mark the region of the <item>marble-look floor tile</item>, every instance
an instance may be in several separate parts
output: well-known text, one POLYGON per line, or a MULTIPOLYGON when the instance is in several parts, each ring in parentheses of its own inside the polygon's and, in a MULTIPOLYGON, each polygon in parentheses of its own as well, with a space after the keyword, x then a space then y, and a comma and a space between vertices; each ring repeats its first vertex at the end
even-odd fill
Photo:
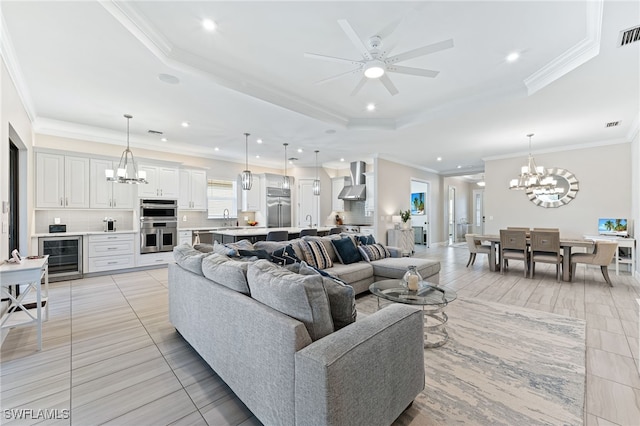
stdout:
POLYGON ((633 358, 627 357, 593 348, 587 348, 587 366, 589 374, 610 380, 622 384, 639 389, 640 391, 640 376, 637 371, 633 358))
POLYGON ((588 328, 587 331, 587 340, 586 338, 587 347, 598 349, 616 354, 627 357, 632 357, 632 355, 627 337, 623 335, 590 328, 588 328))
POLYGON ((618 383, 588 374, 587 377, 587 401, 588 413, 618 425, 637 425, 640 418, 640 390, 618 383))
POLYGON ((157 425, 170 424, 182 419, 191 413, 193 413, 196 408, 184 389, 181 389, 155 400, 138 408, 132 410, 116 418, 104 423, 104 425, 122 426, 123 425, 157 425), (166 410, 166 406, 170 406, 172 410, 166 410))
POLYGON ((174 422, 169 424, 169 426, 207 426, 206 422, 198 410, 197 410, 180 419, 179 419, 174 422))

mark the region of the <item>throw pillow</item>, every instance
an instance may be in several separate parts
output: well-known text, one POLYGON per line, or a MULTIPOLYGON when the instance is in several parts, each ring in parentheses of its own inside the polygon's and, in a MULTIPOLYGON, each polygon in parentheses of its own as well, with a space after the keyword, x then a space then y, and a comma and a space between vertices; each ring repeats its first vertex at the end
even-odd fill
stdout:
POLYGON ((245 239, 241 240, 234 243, 228 243, 224 244, 225 246, 234 251, 233 257, 238 255, 238 250, 242 249, 243 250, 254 250, 254 246, 253 245, 249 240, 245 239))
POLYGON ((279 265, 287 265, 295 263, 301 260, 297 257, 293 248, 290 244, 280 249, 274 251, 271 255, 271 261, 279 265))
POLYGON ((333 263, 322 241, 311 241, 301 240, 299 243, 305 258, 304 260, 311 266, 321 269, 326 269, 332 267, 333 263))
POLYGON ((261 259, 271 260, 271 257, 267 251, 263 250, 248 250, 238 249, 238 255, 241 257, 245 257, 261 259))
POLYGON ((349 264, 357 262, 363 260, 357 247, 349 237, 345 237, 338 240, 330 240, 335 250, 338 259, 340 263, 345 264, 349 264))
POLYGON ((209 254, 200 252, 187 243, 185 243, 174 247, 173 252, 174 258, 177 264, 183 268, 199 275, 203 275, 202 266, 202 259, 209 254))
POLYGON ((252 295, 254 299, 274 309, 300 321, 304 324, 312 340, 317 340, 333 332, 334 328, 332 321, 328 298, 320 275, 306 276, 301 276, 263 260, 250 263, 247 276, 252 295))
POLYGON ((374 244, 370 245, 360 245, 358 248, 362 256, 365 260, 369 262, 385 258, 392 257, 388 249, 380 244, 374 244))
POLYGON ((335 331, 336 331, 356 321, 356 315, 357 315, 354 289, 349 285, 338 278, 330 275, 323 271, 316 270, 308 265, 304 261, 300 263, 299 272, 300 275, 323 275, 322 283, 327 293, 330 309, 335 331))
POLYGON ((212 249, 212 252, 217 254, 229 256, 236 256, 237 252, 236 254, 236 250, 228 247, 224 244, 219 243, 216 241, 214 241, 212 249))
POLYGON ((240 260, 232 259, 225 255, 215 253, 203 259, 202 266, 202 271, 205 277, 218 284, 238 292, 249 295, 250 293, 246 275, 248 267, 251 262, 248 262, 240 260))
POLYGON ((361 245, 371 245, 376 243, 375 239, 373 235, 360 235, 357 237, 361 245))
POLYGON ((204 243, 205 244, 197 244, 193 245, 193 248, 203 253, 211 253, 213 250, 213 245, 204 243))

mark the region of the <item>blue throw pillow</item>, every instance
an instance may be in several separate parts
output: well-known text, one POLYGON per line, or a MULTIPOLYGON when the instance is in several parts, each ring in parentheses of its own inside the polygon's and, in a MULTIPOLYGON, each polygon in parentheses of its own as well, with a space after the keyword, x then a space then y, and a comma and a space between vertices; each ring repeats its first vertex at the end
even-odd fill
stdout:
POLYGON ((368 245, 377 244, 373 235, 360 235, 357 237, 360 242, 360 244, 364 245, 368 245))
POLYGON ((271 260, 271 257, 269 253, 265 250, 248 250, 238 249, 238 255, 241 257, 257 257, 258 259, 262 259, 271 260))
POLYGON ((362 258, 358 249, 350 237, 344 237, 338 240, 330 240, 334 248, 339 261, 344 264, 349 264, 359 262, 362 258))
POLYGON ((290 244, 286 246, 271 253, 271 261, 279 265, 286 265, 296 263, 301 261, 296 255, 295 251, 290 244))

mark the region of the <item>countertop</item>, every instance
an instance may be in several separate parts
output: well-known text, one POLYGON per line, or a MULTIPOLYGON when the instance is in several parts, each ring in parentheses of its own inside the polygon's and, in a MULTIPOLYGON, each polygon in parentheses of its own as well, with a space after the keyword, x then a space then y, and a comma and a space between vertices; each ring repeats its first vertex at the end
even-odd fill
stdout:
MULTIPOLYGON (((214 232, 218 234, 237 237, 240 236, 255 236, 266 235, 272 231, 281 231, 285 230, 290 233, 295 234, 299 233, 303 229, 310 229, 307 227, 302 228, 298 227, 272 228, 262 228, 248 227, 250 228, 238 229, 230 229, 215 231, 214 232)), ((320 232, 328 232, 332 227, 314 227, 320 232)))
POLYGON ((39 233, 30 235, 32 238, 43 237, 53 237, 76 236, 94 235, 113 234, 128 234, 137 233, 140 231, 132 230, 118 230, 113 232, 95 231, 82 231, 72 232, 50 233, 39 233))

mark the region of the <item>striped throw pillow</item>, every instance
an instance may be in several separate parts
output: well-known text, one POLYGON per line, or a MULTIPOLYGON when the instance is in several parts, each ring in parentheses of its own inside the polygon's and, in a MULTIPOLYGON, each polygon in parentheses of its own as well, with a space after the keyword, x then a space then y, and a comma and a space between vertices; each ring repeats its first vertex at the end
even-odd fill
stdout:
POLYGON ((299 245, 304 255, 306 263, 311 266, 320 269, 324 269, 331 268, 333 265, 330 255, 322 242, 318 240, 300 240, 299 245))
POLYGON ((388 249, 382 245, 375 243, 377 244, 366 245, 362 245, 358 246, 359 251, 364 259, 369 262, 385 258, 392 257, 388 249))

